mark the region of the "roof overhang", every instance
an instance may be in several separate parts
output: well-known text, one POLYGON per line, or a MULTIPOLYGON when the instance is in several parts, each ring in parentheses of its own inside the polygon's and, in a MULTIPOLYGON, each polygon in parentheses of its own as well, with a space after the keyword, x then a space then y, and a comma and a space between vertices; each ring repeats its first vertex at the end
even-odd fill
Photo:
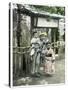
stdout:
POLYGON ((64 19, 66 17, 61 15, 55 14, 54 14, 47 12, 40 11, 34 10, 29 7, 23 6, 22 8, 18 10, 21 14, 25 14, 29 16, 38 17, 40 17, 47 18, 47 17, 55 19, 64 19))

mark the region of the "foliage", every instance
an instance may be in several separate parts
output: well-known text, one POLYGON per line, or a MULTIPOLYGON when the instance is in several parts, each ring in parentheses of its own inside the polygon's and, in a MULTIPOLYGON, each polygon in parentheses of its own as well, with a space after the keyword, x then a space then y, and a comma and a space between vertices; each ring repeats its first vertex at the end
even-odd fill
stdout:
POLYGON ((63 7, 59 7, 51 6, 53 7, 49 6, 45 6, 35 5, 31 5, 31 7, 33 7, 37 10, 44 11, 57 14, 64 15, 65 15, 65 8, 63 7))

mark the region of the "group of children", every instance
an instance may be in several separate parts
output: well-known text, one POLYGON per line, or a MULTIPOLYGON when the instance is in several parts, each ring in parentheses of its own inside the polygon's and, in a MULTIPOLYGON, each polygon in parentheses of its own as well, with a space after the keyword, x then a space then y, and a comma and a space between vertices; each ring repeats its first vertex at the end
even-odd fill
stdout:
POLYGON ((46 33, 42 33, 39 35, 39 39, 36 32, 35 34, 34 32, 34 36, 31 41, 32 46, 31 49, 32 47, 30 55, 32 58, 32 62, 31 73, 34 74, 38 73, 39 71, 40 63, 40 59, 43 61, 44 65, 43 64, 44 70, 45 73, 50 75, 55 73, 55 55, 53 50, 51 46, 51 44, 48 40, 47 42, 47 34, 46 33), (38 53, 37 55, 36 52, 37 50, 38 52, 38 49, 41 51, 39 52, 38 53), (39 45, 39 48, 38 47, 37 49, 37 45, 39 45), (33 57, 34 57, 34 58, 33 59, 33 57), (36 67, 37 67, 37 68, 36 69, 36 67))

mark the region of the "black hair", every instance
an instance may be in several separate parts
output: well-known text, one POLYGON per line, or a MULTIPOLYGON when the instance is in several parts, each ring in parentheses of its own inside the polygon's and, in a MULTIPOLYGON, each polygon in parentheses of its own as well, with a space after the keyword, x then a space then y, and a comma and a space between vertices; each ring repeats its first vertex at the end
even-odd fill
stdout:
POLYGON ((52 43, 50 42, 49 40, 46 44, 47 45, 52 43))
POLYGON ((37 31, 33 31, 33 36, 36 32, 37 34, 37 31))

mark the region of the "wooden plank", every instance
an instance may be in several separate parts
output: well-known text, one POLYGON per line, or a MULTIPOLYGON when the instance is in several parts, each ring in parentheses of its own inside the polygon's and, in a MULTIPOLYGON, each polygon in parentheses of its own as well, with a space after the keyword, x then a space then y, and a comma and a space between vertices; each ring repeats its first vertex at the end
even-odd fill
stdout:
POLYGON ((26 73, 28 72, 27 68, 28 70, 27 60, 28 56, 27 58, 27 52, 26 52, 25 56, 26 68, 26 73))
MULTIPOLYGON (((26 54, 26 52, 18 52, 14 52, 12 53, 22 54, 26 54)), ((30 52, 28 51, 27 51, 28 54, 30 52)))
POLYGON ((13 49, 17 48, 16 49, 18 48, 23 49, 30 48, 30 46, 25 47, 21 47, 13 46, 13 49))
POLYGON ((21 72, 21 54, 18 54, 19 60, 19 69, 21 72))

